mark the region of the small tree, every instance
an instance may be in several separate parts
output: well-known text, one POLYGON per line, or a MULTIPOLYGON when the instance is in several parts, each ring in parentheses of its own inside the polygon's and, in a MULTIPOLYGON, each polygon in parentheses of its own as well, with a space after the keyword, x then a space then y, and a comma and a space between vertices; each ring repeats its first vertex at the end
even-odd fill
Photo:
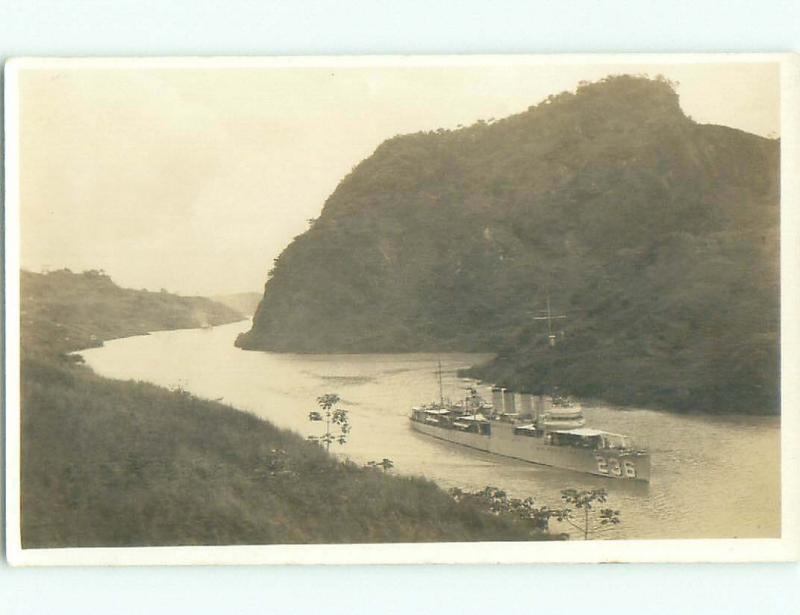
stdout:
POLYGON ((348 418, 348 411, 338 407, 341 398, 335 393, 330 393, 321 396, 316 399, 322 411, 311 411, 308 416, 310 421, 325 421, 325 432, 320 436, 308 436, 308 440, 316 442, 323 446, 329 451, 331 443, 337 442, 341 445, 345 444, 347 440, 347 435, 350 431, 350 426, 348 418), (334 431, 338 428, 338 436, 334 431))
POLYGON ((586 541, 590 536, 612 530, 615 526, 621 523, 620 516, 620 511, 609 508, 597 508, 597 504, 604 504, 607 500, 607 493, 605 489, 583 490, 568 489, 561 492, 561 498, 564 503, 575 507, 575 511, 571 508, 566 509, 567 514, 563 515, 560 519, 568 523, 583 533, 583 537, 586 541))

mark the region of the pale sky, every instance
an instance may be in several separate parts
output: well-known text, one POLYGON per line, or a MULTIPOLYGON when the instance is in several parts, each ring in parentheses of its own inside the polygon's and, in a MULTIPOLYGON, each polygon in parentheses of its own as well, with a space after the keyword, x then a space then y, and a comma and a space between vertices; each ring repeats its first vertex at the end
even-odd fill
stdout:
POLYGON ((249 68, 26 69, 19 71, 22 268, 105 269, 121 286, 195 294, 261 291, 272 262, 294 236, 307 229, 307 219, 316 217, 341 178, 386 139, 397 134, 468 125, 479 119, 500 118, 517 113, 555 93, 576 88, 578 82, 621 73, 662 74, 677 82, 682 109, 698 122, 722 124, 765 136, 779 136, 779 72, 777 64, 713 64, 408 67, 249 68))

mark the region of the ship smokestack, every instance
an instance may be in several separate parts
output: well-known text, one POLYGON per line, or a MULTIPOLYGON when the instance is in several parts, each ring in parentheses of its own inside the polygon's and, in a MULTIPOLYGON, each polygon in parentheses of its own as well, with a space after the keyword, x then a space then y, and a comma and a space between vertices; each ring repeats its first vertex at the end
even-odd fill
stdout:
POLYGON ((521 415, 526 416, 530 416, 531 418, 535 418, 534 414, 533 399, 531 393, 520 393, 520 411, 521 415))
POLYGON ((494 385, 491 390, 492 396, 492 400, 493 410, 494 414, 503 414, 503 400, 502 389, 494 385))
POLYGON ((534 413, 534 421, 539 421, 539 420, 545 412, 545 399, 544 395, 535 395, 533 399, 534 413))
POLYGON ((516 412, 515 403, 515 396, 514 392, 504 388, 502 390, 503 402, 504 414, 513 414, 516 412))

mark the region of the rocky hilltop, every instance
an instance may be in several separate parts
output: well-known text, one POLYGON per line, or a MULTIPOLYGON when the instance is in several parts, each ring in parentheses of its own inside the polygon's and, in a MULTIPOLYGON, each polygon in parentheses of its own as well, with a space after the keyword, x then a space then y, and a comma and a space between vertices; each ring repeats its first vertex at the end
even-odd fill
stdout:
POLYGON ((662 79, 616 76, 554 96, 518 115, 461 128, 391 137, 341 181, 308 231, 294 240, 275 262, 251 330, 236 340, 242 348, 302 352, 492 351, 499 355, 491 364, 471 370, 472 375, 520 389, 539 390, 545 385, 618 403, 713 411, 774 412, 778 404, 779 279, 778 262, 779 184, 779 142, 722 126, 698 124, 682 112, 673 85, 662 79), (534 320, 550 295, 554 311, 565 314, 562 340, 551 350, 542 321, 534 320))

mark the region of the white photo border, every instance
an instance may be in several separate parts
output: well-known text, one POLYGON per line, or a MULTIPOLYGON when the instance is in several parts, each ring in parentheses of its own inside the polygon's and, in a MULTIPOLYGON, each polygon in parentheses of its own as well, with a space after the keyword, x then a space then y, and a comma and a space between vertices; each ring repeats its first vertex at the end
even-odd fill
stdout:
POLYGON ((451 56, 315 56, 243 58, 18 58, 5 65, 5 291, 6 528, 7 560, 13 565, 47 566, 124 565, 315 564, 480 564, 639 562, 758 562, 797 561, 800 557, 800 446, 800 363, 796 341, 800 339, 800 240, 800 55, 792 54, 610 54, 451 56), (19 282, 20 260, 19 107, 18 75, 21 71, 60 68, 218 68, 452 66, 501 66, 579 64, 650 64, 751 63, 780 63, 781 124, 781 537, 776 539, 630 540, 606 541, 292 545, 89 548, 22 549, 20 531, 20 369, 19 282))

